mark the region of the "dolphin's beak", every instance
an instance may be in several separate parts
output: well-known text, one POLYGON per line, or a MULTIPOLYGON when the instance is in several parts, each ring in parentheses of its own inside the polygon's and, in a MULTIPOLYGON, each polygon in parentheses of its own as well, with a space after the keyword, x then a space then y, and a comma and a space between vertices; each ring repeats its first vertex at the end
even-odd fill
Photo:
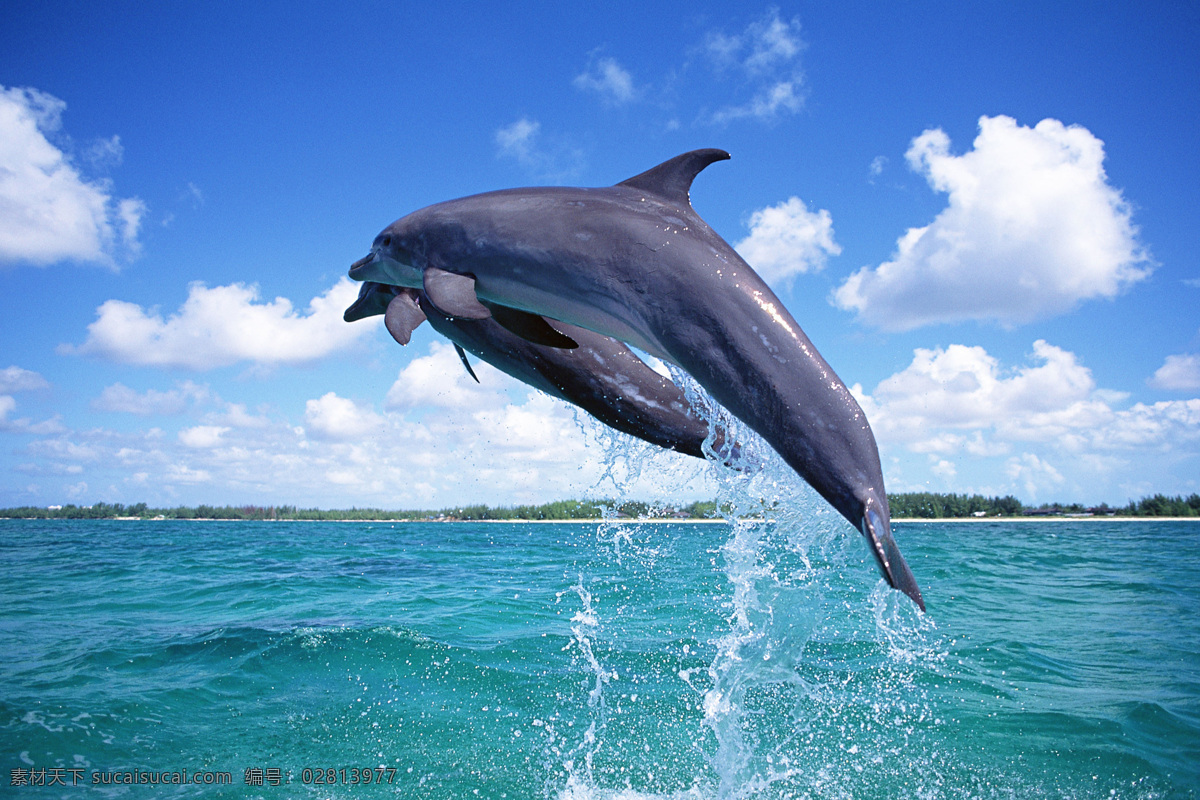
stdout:
POLYGON ((863 519, 863 530, 881 572, 889 585, 910 597, 924 613, 925 605, 915 578, 901 554, 888 525, 875 508, 869 507, 863 519))
POLYGON ((363 274, 375 258, 375 254, 371 253, 352 264, 349 271, 349 276, 354 280, 362 281, 370 278, 363 274))
POLYGON ((359 295, 355 302, 347 308, 343 315, 344 321, 350 322, 385 313, 387 306, 387 302, 391 299, 391 295, 384 296, 379 290, 379 285, 367 281, 361 286, 359 295))

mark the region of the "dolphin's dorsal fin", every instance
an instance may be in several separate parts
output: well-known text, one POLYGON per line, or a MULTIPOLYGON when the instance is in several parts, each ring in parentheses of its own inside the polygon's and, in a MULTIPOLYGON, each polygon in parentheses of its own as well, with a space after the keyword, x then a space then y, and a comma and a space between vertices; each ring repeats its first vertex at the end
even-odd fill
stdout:
POLYGON ((722 150, 709 148, 692 151, 675 157, 653 168, 622 182, 616 185, 639 189, 690 208, 689 188, 697 174, 709 165, 717 161, 730 159, 730 154, 722 150))

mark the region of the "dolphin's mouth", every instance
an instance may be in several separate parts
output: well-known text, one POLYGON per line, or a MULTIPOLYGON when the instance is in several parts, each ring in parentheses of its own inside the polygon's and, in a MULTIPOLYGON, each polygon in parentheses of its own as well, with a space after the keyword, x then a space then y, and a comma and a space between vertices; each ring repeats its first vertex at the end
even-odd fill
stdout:
POLYGON ((863 530, 881 573, 890 586, 902 592, 911 598, 923 613, 926 609, 921 593, 914 576, 900 552, 888 526, 875 508, 868 508, 863 520, 863 530))
POLYGON ((344 321, 352 322, 383 313, 386 309, 386 301, 391 297, 384 298, 380 293, 380 284, 366 282, 361 285, 359 295, 353 304, 346 309, 343 316, 344 321))
POLYGON ((371 253, 366 256, 354 262, 351 266, 349 272, 349 276, 355 280, 364 280, 364 278, 356 275, 356 271, 360 272, 366 267, 374 261, 375 253, 371 253))

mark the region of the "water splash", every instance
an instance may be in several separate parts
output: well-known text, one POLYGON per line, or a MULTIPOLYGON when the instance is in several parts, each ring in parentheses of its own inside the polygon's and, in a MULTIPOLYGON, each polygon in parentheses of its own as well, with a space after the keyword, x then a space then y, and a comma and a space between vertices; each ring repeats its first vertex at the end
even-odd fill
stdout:
MULTIPOLYGON (((695 409, 709 424, 709 471, 729 533, 700 574, 716 569, 725 581, 718 593, 720 621, 702 640, 708 666, 680 669, 677 676, 697 696, 691 734, 705 764, 689 785, 661 792, 608 785, 595 769, 598 753, 627 746, 610 727, 605 692, 616 673, 597 660, 593 644, 599 631, 593 597, 581 581, 573 588, 583 605, 572 621, 572 642, 580 654, 580 668, 591 677, 586 702, 593 716, 575 752, 582 754, 582 765, 573 763, 556 795, 562 799, 680 797, 732 800, 753 797, 852 798, 875 788, 875 776, 889 776, 883 783, 906 785, 921 761, 905 750, 909 737, 934 717, 916 681, 943 655, 935 626, 906 600, 877 580, 860 537, 755 434, 713 401, 685 374, 672 370, 695 409), (712 450, 719 431, 724 440, 738 442, 738 458, 712 450)), ((614 506, 598 530, 598 542, 611 548, 619 567, 645 566, 651 533, 640 523, 615 519, 614 506)), ((617 491, 617 503, 642 475, 644 446, 609 440, 604 477, 617 491)), ((941 798, 935 769, 924 796, 941 798)), ((623 607, 612 609, 611 627, 620 631, 623 607)))

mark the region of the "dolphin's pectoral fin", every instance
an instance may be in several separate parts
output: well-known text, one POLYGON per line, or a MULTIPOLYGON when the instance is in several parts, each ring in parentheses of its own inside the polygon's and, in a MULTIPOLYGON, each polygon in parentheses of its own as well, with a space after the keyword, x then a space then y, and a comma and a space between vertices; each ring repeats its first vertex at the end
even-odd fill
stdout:
POLYGON ((410 340, 412 331, 426 320, 426 316, 419 306, 415 289, 402 290, 388 303, 385 315, 385 326, 394 339, 401 345, 407 345, 410 340))
POLYGON ((926 610, 921 593, 914 576, 903 557, 889 529, 875 509, 868 508, 861 527, 883 576, 889 585, 910 597, 922 612, 926 610))
POLYGON ((426 296, 438 311, 451 318, 478 319, 485 319, 491 316, 490 310, 477 299, 475 288, 475 279, 470 276, 450 272, 433 267, 425 267, 423 274, 423 288, 426 296))
POLYGON ((638 175, 624 181, 617 185, 640 189, 675 202, 686 207, 690 207, 689 189, 696 175, 706 167, 716 161, 729 159, 730 155, 725 151, 717 149, 701 149, 682 154, 638 175))
POLYGON ((469 375, 478 383, 480 383, 469 362, 467 354, 461 346, 456 343, 455 342, 454 347, 469 375))
POLYGON ((509 307, 494 305, 490 307, 494 321, 512 333, 534 344, 561 349, 576 349, 579 345, 575 340, 553 328, 544 317, 509 307))

